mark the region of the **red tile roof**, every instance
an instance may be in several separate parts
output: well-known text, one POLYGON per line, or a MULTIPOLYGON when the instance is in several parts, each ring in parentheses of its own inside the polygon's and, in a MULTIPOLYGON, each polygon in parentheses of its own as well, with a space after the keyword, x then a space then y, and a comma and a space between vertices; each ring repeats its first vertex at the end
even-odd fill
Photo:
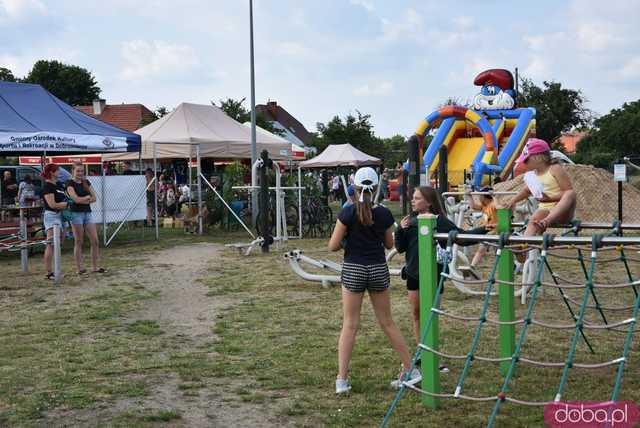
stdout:
POLYGON ((276 121, 291 132, 306 145, 311 144, 313 136, 300 122, 282 107, 274 101, 269 101, 266 105, 262 104, 256 106, 256 112, 264 117, 267 121, 276 121))
POLYGON ((141 104, 116 104, 112 105, 105 105, 100 115, 95 116, 93 106, 76 106, 75 108, 82 112, 102 121, 123 129, 130 131, 134 131, 156 119, 155 115, 147 108, 141 104))
POLYGON ((560 144, 564 147, 566 154, 572 154, 576 152, 576 147, 578 143, 586 134, 585 132, 570 132, 568 133, 563 133, 559 140, 560 144))

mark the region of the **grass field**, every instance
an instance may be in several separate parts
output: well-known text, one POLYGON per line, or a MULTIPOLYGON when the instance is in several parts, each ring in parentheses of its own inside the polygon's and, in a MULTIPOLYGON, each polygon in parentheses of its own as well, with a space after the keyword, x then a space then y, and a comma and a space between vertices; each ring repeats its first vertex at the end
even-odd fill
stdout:
MULTIPOLYGON (((64 420, 83 426, 191 426, 188 407, 174 405, 168 398, 155 404, 158 386, 174 382, 169 398, 182 403, 217 403, 216 411, 257 412, 264 415, 264 425, 353 427, 379 425, 395 393, 387 385, 397 375, 399 361, 376 324, 369 302, 363 304, 362 320, 350 371, 354 390, 347 396, 335 397, 334 382, 337 367, 336 344, 341 325, 340 289, 303 281, 294 274, 274 246, 270 254, 253 253, 249 258, 222 248, 188 286, 204 288, 204 293, 217 313, 205 341, 193 341, 161 320, 139 314, 160 299, 163 288, 154 288, 147 282, 129 279, 163 265, 154 255, 182 251, 185 244, 247 241, 241 234, 198 237, 167 229, 158 243, 119 244, 104 251, 111 273, 88 284, 69 274, 58 288, 43 280, 39 259, 32 260, 32 274, 20 275, 17 257, 0 256, 0 426, 48 426, 64 420)), ((423 407, 418 396, 410 393, 402 400, 391 421, 391 426, 484 426, 494 403, 443 400, 441 409, 433 411, 423 407)), ((520 364, 510 388, 512 396, 537 401, 552 399, 559 384, 561 369, 538 368, 520 364)), ((564 399, 608 400, 615 379, 615 367, 594 370, 572 369, 564 399)), ((522 354, 537 360, 561 362, 566 356, 572 332, 530 326, 522 354)), ((599 362, 620 357, 624 334, 604 330, 587 332, 597 354, 590 355, 583 341, 578 342, 577 362, 599 362)), ((476 396, 495 395, 503 381, 496 364, 475 362, 465 383, 464 393, 476 396)), ((476 323, 441 319, 441 350, 453 354, 467 354, 476 323)), ((518 427, 544 425, 542 408, 504 404, 496 426, 518 427)), ((412 340, 410 313, 403 282, 394 278, 392 286, 393 315, 408 342, 412 340)), ((566 324, 571 320, 556 292, 547 292, 535 307, 535 319, 566 324)), ((640 402, 640 368, 635 341, 625 372, 620 398, 640 402)), ((448 285, 442 306, 455 314, 479 315, 482 299, 463 295, 448 285)), ((340 254, 327 254, 325 240, 290 241, 285 248, 301 248, 312 257, 340 261, 340 254)), ((482 331, 478 355, 497 356, 497 327, 488 325, 482 331)), ((599 265, 596 281, 614 282, 626 280, 621 262, 599 265)), ((604 305, 631 305, 634 294, 627 289, 598 294, 604 305)), ((551 263, 563 276, 579 280, 583 276, 578 263, 555 259, 551 263)), ((442 376, 443 391, 453 392, 463 363, 450 360, 451 372, 442 376)), ((71 254, 64 251, 64 272, 71 271, 71 254)), ((613 313, 610 321, 628 318, 630 313, 613 313)), ((586 317, 595 323, 601 320, 592 310, 586 317)), ((636 262, 631 268, 637 279, 640 267, 636 262)), ((495 316, 498 307, 492 301, 489 312, 495 316)), ((516 304, 517 317, 521 317, 525 308, 516 304)), ((579 300, 579 290, 569 293, 579 300)))

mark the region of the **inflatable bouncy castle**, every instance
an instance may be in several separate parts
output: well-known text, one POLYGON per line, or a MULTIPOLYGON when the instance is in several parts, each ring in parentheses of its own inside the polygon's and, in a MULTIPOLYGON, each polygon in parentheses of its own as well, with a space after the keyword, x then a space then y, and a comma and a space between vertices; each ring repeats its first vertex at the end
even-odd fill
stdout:
POLYGON ((439 151, 442 146, 447 147, 448 159, 447 159, 449 183, 454 186, 465 182, 465 175, 471 176, 473 185, 478 186, 488 183, 490 176, 498 177, 503 180, 510 176, 515 162, 527 139, 535 135, 535 109, 526 107, 516 108, 513 76, 510 71, 503 69, 490 69, 479 74, 474 80, 474 84, 481 87, 480 92, 474 97, 472 106, 449 105, 436 110, 421 121, 416 131, 416 135, 421 142, 430 130, 435 130, 433 138, 424 152, 423 159, 424 170, 428 175, 428 180, 435 175, 439 164, 439 151))

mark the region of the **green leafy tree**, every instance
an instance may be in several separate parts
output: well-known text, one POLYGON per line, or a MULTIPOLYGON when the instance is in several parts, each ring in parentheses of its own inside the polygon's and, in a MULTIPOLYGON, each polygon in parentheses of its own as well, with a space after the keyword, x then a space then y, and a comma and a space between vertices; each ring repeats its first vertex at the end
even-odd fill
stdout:
POLYGON ((101 91, 92 73, 81 67, 67 64, 54 60, 49 61, 45 60, 38 60, 23 81, 27 83, 34 83, 39 84, 63 101, 71 105, 87 105, 92 103, 92 101, 98 98, 101 91))
POLYGON ((158 118, 164 117, 165 116, 169 114, 170 112, 166 106, 158 106, 154 111, 155 116, 158 118))
POLYGON ((153 112, 152 110, 152 115, 148 115, 144 116, 143 117, 140 124, 140 128, 154 122, 164 116, 165 116, 170 113, 166 106, 158 106, 153 112))
POLYGON ((317 147, 319 152, 323 151, 329 144, 343 144, 347 143, 368 154, 379 158, 384 159, 385 154, 385 147, 381 139, 375 136, 372 125, 370 121, 370 115, 356 111, 356 115, 349 114, 343 119, 338 116, 333 117, 328 123, 317 123, 317 133, 314 139, 313 146, 317 147))
MULTIPOLYGON (((219 100, 220 105, 218 106, 213 102, 211 102, 214 106, 218 107, 226 113, 230 117, 239 122, 243 123, 251 121, 251 111, 244 107, 245 98, 239 100, 228 98, 225 100, 219 100)), ((261 128, 280 136, 284 135, 283 131, 274 127, 271 122, 267 120, 261 115, 257 113, 256 118, 256 125, 261 128)))
POLYGON ((0 67, 0 81, 16 82, 17 80, 10 69, 2 67, 0 67))
POLYGON ((534 107, 536 111, 536 136, 552 144, 553 148, 562 150, 557 141, 562 133, 573 129, 587 126, 592 122, 593 114, 585 105, 587 101, 581 91, 562 87, 562 83, 544 81, 542 87, 536 85, 531 79, 523 78, 521 82, 521 89, 518 99, 518 105, 525 107, 534 107))
POLYGON ((384 160, 384 166, 387 168, 394 168, 398 161, 403 162, 407 160, 408 156, 406 138, 401 135, 396 135, 392 137, 383 139, 382 142, 385 153, 383 158, 384 160))
POLYGON ((594 128, 578 143, 574 157, 574 161, 604 168, 610 168, 612 163, 625 156, 636 155, 640 153, 640 100, 623 104, 621 108, 615 109, 594 121, 594 128))

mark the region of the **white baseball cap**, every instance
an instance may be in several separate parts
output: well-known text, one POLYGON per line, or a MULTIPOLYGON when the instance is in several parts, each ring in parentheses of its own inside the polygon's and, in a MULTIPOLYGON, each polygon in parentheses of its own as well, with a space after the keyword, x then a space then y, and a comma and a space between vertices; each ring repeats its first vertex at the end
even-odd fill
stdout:
POLYGON ((364 192, 367 191, 372 195, 374 187, 378 185, 378 176, 374 169, 370 167, 364 167, 357 170, 354 179, 354 185, 362 189, 360 194, 359 201, 363 203, 364 197, 364 192))
POLYGON ((374 169, 370 167, 363 167, 358 169, 355 175, 354 180, 354 184, 359 187, 366 188, 370 186, 372 188, 378 184, 378 176, 374 169))

